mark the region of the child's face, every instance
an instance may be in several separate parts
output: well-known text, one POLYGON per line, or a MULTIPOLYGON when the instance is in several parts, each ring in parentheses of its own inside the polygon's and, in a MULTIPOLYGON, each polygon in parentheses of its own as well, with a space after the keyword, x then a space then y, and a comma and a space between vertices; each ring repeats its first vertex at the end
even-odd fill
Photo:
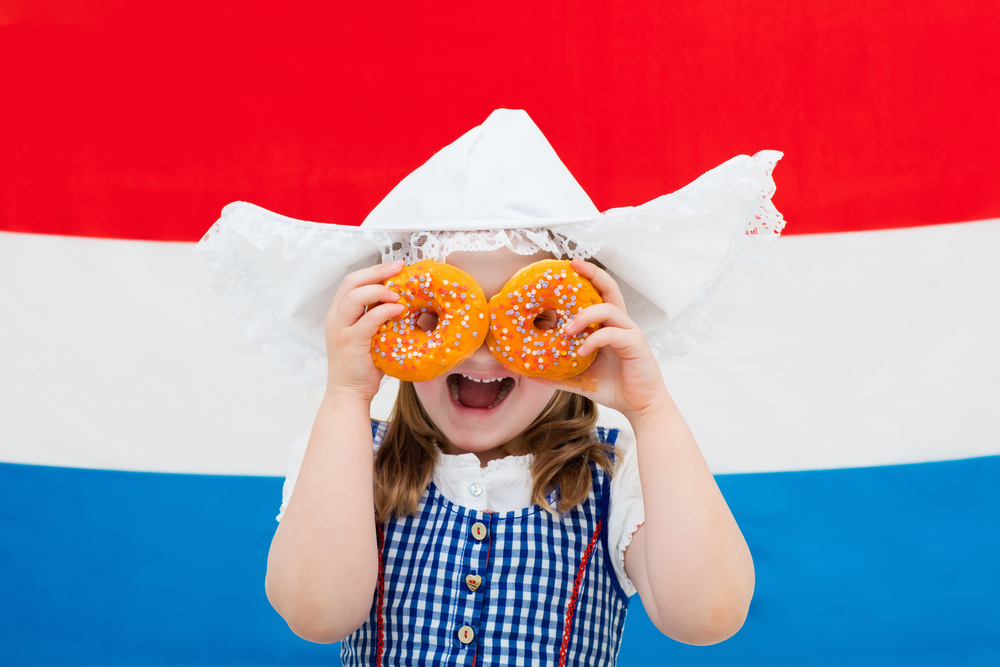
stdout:
MULTIPOLYGON (((434 423, 452 444, 447 453, 457 454, 471 452, 479 455, 482 463, 498 457, 500 446, 510 443, 512 452, 519 453, 517 438, 544 409, 555 390, 527 377, 511 373, 498 363, 485 345, 481 345, 472 356, 447 373, 434 379, 413 384, 420 402, 434 423), (475 380, 498 380, 485 384, 475 380)), ((471 274, 483 289, 488 300, 495 295, 518 270, 534 262, 552 257, 547 252, 525 257, 504 248, 488 252, 459 252, 449 255, 446 262, 471 274)))

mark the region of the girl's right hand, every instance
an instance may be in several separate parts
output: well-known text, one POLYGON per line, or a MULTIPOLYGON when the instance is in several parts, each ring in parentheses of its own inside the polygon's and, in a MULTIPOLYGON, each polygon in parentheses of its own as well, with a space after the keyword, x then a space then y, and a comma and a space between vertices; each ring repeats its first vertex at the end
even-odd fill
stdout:
POLYGON ((383 373, 377 369, 371 355, 372 338, 383 323, 402 313, 405 307, 398 303, 400 295, 381 284, 401 271, 404 265, 401 260, 386 264, 380 264, 351 273, 346 277, 335 295, 326 319, 325 334, 328 363, 327 393, 361 398, 370 402, 377 392, 383 373))

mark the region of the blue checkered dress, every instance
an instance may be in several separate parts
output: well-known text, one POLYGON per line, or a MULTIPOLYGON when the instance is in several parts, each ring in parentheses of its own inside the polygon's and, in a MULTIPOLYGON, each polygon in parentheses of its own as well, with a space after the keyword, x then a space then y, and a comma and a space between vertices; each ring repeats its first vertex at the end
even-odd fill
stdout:
MULTIPOLYGON (((593 481, 590 497, 560 518, 536 506, 504 513, 471 510, 449 502, 431 482, 413 517, 392 520, 379 527, 380 575, 370 617, 360 629, 342 642, 341 656, 344 665, 546 665, 614 665, 629 603, 612 568, 607 529, 610 478, 591 462, 593 481)), ((600 440, 614 445, 618 430, 597 429, 600 440)), ((388 425, 373 421, 373 437, 377 447, 388 425)))

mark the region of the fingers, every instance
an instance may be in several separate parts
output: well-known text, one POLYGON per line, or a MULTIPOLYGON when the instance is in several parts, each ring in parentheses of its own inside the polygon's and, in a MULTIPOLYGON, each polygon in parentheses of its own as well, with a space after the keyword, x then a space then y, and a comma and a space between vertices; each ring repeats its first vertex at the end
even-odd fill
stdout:
POLYGON ((379 264, 359 270, 347 275, 338 289, 332 304, 332 309, 336 309, 347 294, 360 287, 366 285, 380 284, 399 273, 405 264, 401 261, 397 261, 384 264, 379 264))
POLYGON ((595 323, 611 327, 616 327, 624 329, 634 329, 638 327, 631 321, 623 310, 610 303, 603 303, 589 306, 572 317, 571 321, 565 325, 564 330, 567 335, 574 335, 583 330, 588 326, 595 323))
POLYGON ((369 284, 356 288, 345 295, 340 304, 335 318, 341 326, 349 326, 360 319, 369 305, 380 303, 396 303, 400 297, 396 292, 380 284, 369 284))
POLYGON ((607 347, 613 349, 621 359, 631 359, 641 357, 647 348, 644 337, 639 329, 626 329, 615 327, 605 327, 589 335, 577 349, 577 355, 586 356, 600 348, 607 347))
POLYGON ((340 289, 352 290, 360 286, 368 284, 381 283, 398 274, 402 269, 404 264, 401 260, 383 264, 379 264, 356 271, 348 275, 344 280, 340 289))
POLYGON ((627 312, 622 294, 617 284, 608 273, 595 265, 577 257, 572 262, 572 268, 579 274, 589 280, 598 291, 605 302, 613 304, 624 312, 627 312))
POLYGON ((405 309, 404 304, 392 303, 383 303, 368 310, 357 322, 355 326, 358 334, 368 339, 372 338, 376 333, 381 325, 391 318, 400 315, 405 309))

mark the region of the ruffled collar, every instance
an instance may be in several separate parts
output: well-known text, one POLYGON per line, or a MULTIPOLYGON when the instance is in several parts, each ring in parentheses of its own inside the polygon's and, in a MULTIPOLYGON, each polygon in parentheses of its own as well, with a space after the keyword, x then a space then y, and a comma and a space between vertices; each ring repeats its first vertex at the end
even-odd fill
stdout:
POLYGON ((475 468, 484 476, 496 473, 510 472, 519 473, 530 477, 535 454, 513 455, 489 461, 486 466, 481 466, 478 457, 473 453, 465 453, 456 455, 440 452, 436 467, 436 474, 447 476, 467 474, 475 468))

